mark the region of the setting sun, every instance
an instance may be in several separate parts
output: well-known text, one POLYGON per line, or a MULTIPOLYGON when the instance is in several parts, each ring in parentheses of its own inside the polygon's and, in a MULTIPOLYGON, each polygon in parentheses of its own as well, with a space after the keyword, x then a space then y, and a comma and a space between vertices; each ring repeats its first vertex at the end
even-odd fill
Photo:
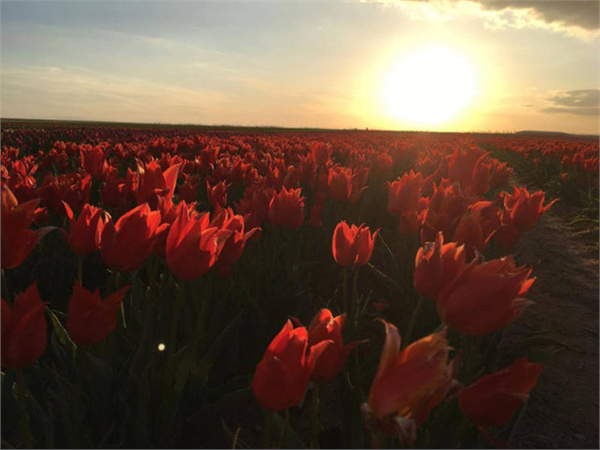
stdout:
POLYGON ((474 70, 473 66, 459 54, 448 48, 434 46, 419 49, 405 57, 388 73, 383 86, 382 96, 388 111, 393 117, 417 124, 433 125, 452 119, 465 107, 469 105, 477 91, 474 70))

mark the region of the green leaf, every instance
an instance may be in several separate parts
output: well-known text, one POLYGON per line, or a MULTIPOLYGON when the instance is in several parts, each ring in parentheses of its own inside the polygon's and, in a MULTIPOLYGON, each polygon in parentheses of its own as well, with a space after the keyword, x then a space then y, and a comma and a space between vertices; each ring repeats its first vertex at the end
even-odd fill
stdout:
POLYGON ((292 428, 290 424, 286 425, 285 421, 279 414, 275 413, 273 415, 273 437, 275 441, 286 431, 282 441, 281 448, 294 449, 305 449, 306 447, 292 428))
POLYGON ((46 308, 46 311, 50 317, 54 330, 59 342, 63 345, 68 347, 71 351, 72 357, 74 358, 76 354, 77 348, 76 344, 72 341, 68 333, 61 323, 57 316, 55 314, 50 308, 46 308))

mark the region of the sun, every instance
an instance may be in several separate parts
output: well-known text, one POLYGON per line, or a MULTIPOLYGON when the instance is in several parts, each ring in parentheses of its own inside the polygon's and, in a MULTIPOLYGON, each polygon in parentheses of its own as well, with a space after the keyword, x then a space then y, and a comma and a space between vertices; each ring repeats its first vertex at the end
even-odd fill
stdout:
POLYGON ((463 57, 451 49, 439 46, 431 46, 416 50, 404 58, 388 73, 383 85, 382 95, 389 114, 397 119, 416 124, 434 125, 442 123, 455 117, 464 108, 469 105, 476 93, 475 71, 473 66, 463 57))

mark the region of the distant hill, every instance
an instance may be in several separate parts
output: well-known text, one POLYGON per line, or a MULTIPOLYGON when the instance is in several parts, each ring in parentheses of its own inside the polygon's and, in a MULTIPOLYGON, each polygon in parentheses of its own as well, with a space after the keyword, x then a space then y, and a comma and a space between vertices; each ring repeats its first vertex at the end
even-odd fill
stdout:
POLYGON ((592 139, 596 140, 599 138, 597 135, 587 134, 575 134, 557 131, 550 131, 528 130, 521 131, 513 133, 520 136, 541 137, 555 137, 578 138, 592 139))

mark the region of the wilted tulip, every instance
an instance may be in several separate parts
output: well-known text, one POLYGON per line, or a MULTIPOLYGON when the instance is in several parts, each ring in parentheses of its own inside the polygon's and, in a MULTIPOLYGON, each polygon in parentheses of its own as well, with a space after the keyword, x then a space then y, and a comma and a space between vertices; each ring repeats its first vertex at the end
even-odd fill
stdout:
POLYGON ((108 219, 102 210, 89 204, 85 204, 78 218, 74 219, 74 215, 69 205, 63 202, 67 216, 70 222, 69 227, 68 242, 71 249, 77 256, 82 256, 89 255, 100 248, 101 238, 104 226, 108 219))
POLYGON ((484 427, 501 425, 508 422, 536 384, 542 370, 542 364, 529 362, 527 357, 521 357, 511 365, 495 373, 483 376, 462 391, 459 397, 460 408, 471 421, 479 426, 484 427))
POLYGON ((374 244, 378 231, 372 234, 369 228, 361 224, 358 228, 354 225, 348 226, 346 222, 342 221, 335 228, 332 241, 332 250, 335 261, 342 266, 358 266, 365 265, 370 259, 374 248, 374 244))
POLYGON ((271 411, 279 411, 296 405, 301 401, 308 386, 311 371, 315 362, 327 346, 331 345, 333 341, 323 341, 310 348, 307 356, 308 340, 308 333, 305 327, 293 328, 292 322, 288 320, 280 332, 269 345, 257 367, 252 382, 252 390, 256 398, 262 407, 271 411))
POLYGON ((440 319, 451 327, 462 333, 470 335, 483 335, 498 331, 520 315, 524 307, 532 303, 523 297, 533 284, 536 278, 528 279, 532 270, 524 266, 516 267, 512 256, 481 263, 476 260, 470 263, 438 296, 437 309, 440 319))
POLYGON ((45 350, 47 342, 47 323, 43 313, 47 303, 42 302, 35 282, 23 292, 18 295, 11 310, 7 302, 3 298, 1 302, 2 306, 1 317, 1 357, 2 367, 9 369, 19 369, 29 366, 42 356, 45 350))
POLYGON ((422 295, 436 300, 440 292, 466 267, 464 245, 458 245, 454 242, 443 244, 443 234, 439 232, 435 242, 428 242, 418 250, 415 261, 415 269, 413 279, 416 290, 422 295))
POLYGON ((67 330, 73 342, 79 345, 85 345, 97 343, 103 341, 109 333, 113 331, 116 325, 117 314, 125 295, 132 286, 125 286, 102 300, 98 290, 92 293, 83 287, 76 281, 73 293, 69 301, 69 312, 67 320, 67 330))
POLYGON ((311 380, 323 382, 331 380, 339 373, 342 368, 347 357, 353 348, 363 341, 355 341, 347 345, 343 344, 342 332, 346 321, 346 313, 334 318, 329 309, 321 309, 311 322, 308 329, 309 348, 321 342, 331 340, 333 343, 327 347, 316 361, 311 376, 311 380))
POLYGON ((101 239, 101 256, 106 265, 114 269, 125 272, 130 272, 139 268, 150 255, 153 248, 157 230, 161 220, 161 214, 157 211, 151 211, 148 204, 144 203, 121 216, 115 224, 109 219, 104 228, 101 239))
POLYGON ((272 224, 282 226, 289 229, 295 229, 300 227, 304 220, 304 198, 301 194, 301 188, 288 190, 284 186, 280 192, 273 197, 269 205, 268 217, 272 224))

